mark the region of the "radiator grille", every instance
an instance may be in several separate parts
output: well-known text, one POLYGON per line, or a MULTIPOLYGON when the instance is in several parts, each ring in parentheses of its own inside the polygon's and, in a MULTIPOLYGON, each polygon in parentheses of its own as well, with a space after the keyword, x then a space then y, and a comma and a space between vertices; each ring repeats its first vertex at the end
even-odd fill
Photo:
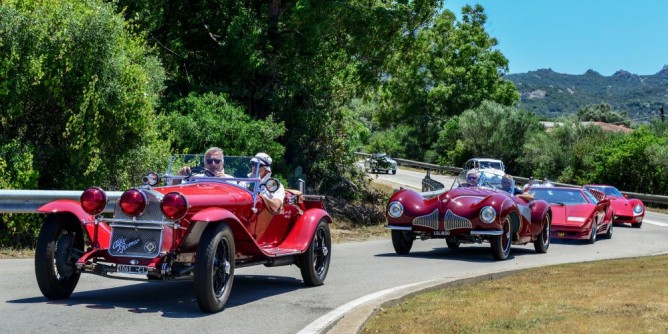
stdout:
POLYGON ((415 226, 421 226, 429 228, 436 230, 438 230, 439 225, 438 218, 438 208, 431 213, 431 214, 423 216, 417 217, 414 219, 412 224, 415 226))
POLYGON ((456 229, 467 228, 472 229, 472 223, 466 218, 459 216, 455 214, 450 210, 448 210, 445 215, 444 220, 445 230, 451 230, 456 229))

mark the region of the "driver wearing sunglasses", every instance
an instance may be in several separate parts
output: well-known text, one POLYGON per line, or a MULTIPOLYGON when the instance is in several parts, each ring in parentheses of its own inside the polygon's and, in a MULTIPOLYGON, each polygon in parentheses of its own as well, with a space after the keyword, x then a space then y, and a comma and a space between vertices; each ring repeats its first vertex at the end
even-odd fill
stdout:
MULTIPOLYGON (((218 147, 211 147, 205 152, 204 161, 204 172, 203 176, 218 177, 230 177, 224 173, 224 159, 223 150, 218 147)), ((191 169, 189 166, 185 166, 180 169, 178 174, 186 176, 191 174, 191 169)))
POLYGON ((476 170, 472 170, 468 172, 466 176, 466 186, 475 187, 479 186, 478 185, 478 182, 480 177, 478 172, 476 170))

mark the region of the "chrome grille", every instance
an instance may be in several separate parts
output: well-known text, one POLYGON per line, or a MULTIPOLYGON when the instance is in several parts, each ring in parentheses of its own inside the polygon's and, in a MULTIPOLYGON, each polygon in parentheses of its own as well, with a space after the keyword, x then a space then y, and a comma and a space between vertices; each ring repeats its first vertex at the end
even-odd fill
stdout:
POLYGON ((455 214, 450 210, 448 210, 445 215, 444 220, 444 225, 445 230, 450 230, 463 228, 467 228, 472 229, 472 223, 466 218, 459 216, 455 214))
MULTIPOLYGON (((140 216, 135 219, 145 221, 162 221, 166 220, 161 210, 160 205, 163 195, 160 193, 154 191, 143 189, 139 190, 146 194, 147 200, 146 208, 140 216)), ((120 205, 116 204, 114 211, 114 218, 117 219, 132 221, 133 217, 128 215, 122 211, 120 205)))
POLYGON ((111 224, 112 229, 111 236, 111 240, 109 252, 112 256, 125 257, 153 258, 159 255, 161 247, 162 237, 162 227, 158 225, 144 226, 131 226, 123 224, 111 224))
POLYGON ((438 209, 434 210, 431 214, 423 216, 417 217, 414 219, 412 224, 415 226, 421 226, 437 230, 439 226, 438 217, 438 209))

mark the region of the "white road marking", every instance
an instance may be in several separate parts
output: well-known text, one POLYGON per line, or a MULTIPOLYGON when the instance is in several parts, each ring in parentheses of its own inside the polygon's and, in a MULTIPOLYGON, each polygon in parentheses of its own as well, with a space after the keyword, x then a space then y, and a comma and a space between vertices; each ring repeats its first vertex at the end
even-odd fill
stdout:
POLYGON ((297 334, 313 334, 322 333, 323 330, 357 307, 368 302, 373 301, 387 295, 400 290, 405 289, 429 282, 429 281, 414 283, 388 289, 364 296, 347 303, 320 317, 298 332, 297 334))
POLYGON ((668 223, 665 223, 657 221, 644 219, 643 222, 644 223, 646 223, 650 224, 664 227, 668 227, 668 223))

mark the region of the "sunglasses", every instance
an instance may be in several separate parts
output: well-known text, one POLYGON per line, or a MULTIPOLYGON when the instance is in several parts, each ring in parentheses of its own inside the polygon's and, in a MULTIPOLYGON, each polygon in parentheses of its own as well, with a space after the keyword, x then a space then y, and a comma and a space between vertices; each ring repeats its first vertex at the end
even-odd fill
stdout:
POLYGON ((222 159, 208 158, 206 159, 206 163, 211 164, 216 163, 214 164, 218 164, 222 162, 222 159))

